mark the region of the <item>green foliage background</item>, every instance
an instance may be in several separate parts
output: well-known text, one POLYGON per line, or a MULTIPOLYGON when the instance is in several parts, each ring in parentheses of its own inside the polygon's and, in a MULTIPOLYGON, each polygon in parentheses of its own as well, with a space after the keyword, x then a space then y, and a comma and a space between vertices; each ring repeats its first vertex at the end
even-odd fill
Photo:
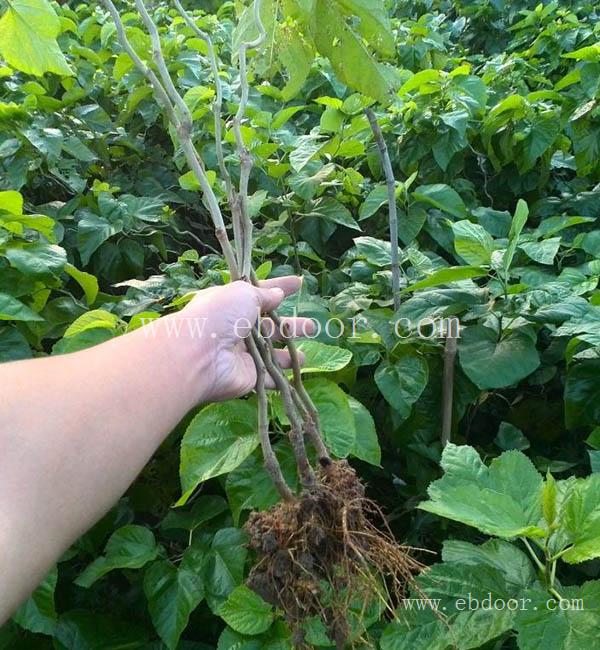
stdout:
MULTIPOLYGON (((447 1, 264 0, 269 37, 263 52, 253 57, 249 117, 242 131, 256 162, 250 189, 260 277, 302 272, 304 291, 284 307, 334 325, 305 347, 309 390, 321 411, 327 442, 338 457, 349 457, 387 512, 398 539, 442 554, 421 558, 434 566, 419 579, 419 592, 439 600, 445 614, 399 607, 395 623, 372 606, 357 646, 395 650, 600 648, 600 360, 600 103, 600 27, 597 4, 580 0, 562 2, 447 1), (393 313, 385 184, 364 109, 371 94, 391 153, 397 184, 403 295, 401 309, 393 313), (443 340, 431 323, 456 315, 463 325, 457 365, 452 444, 442 453, 440 440, 443 340), (527 610, 462 611, 455 603, 466 595, 532 599, 527 610), (547 608, 558 597, 585 600, 584 612, 547 608)), ((0 362, 75 351, 141 326, 141 319, 176 309, 197 289, 227 280, 200 197, 148 88, 116 41, 114 27, 97 4, 14 2, 4 7, 0 34, 0 362)), ((188 415, 115 508, 72 547, 41 587, 0 632, 0 649, 116 650, 122 648, 218 650, 290 647, 289 633, 275 611, 242 585, 250 562, 241 528, 250 509, 270 507, 277 499, 258 456, 254 402, 250 399, 212 405, 188 415)), ((163 2, 153 7, 172 74, 195 118, 194 138, 209 169, 216 170, 211 109, 213 94, 204 47, 163 2)), ((198 20, 217 43, 227 115, 236 112, 235 46, 253 30, 242 2, 204 4, 198 20)), ((286 478, 295 485, 293 463, 282 435, 287 426, 276 397, 272 398, 272 427, 286 478)), ((129 36, 141 57, 149 58, 149 42, 133 12, 126 15, 129 36)), ((308 637, 315 647, 330 647, 316 622, 308 637)), ((235 174, 233 136, 226 130, 226 148, 235 174)), ((214 173, 214 189, 223 199, 223 187, 214 173)))

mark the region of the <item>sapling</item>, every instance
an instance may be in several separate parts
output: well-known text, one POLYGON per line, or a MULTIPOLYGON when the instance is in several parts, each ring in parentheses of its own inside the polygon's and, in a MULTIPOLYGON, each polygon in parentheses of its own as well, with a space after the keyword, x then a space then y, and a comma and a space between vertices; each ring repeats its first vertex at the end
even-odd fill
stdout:
MULTIPOLYGON (((257 369, 258 429, 266 469, 283 501, 269 511, 252 514, 247 525, 251 545, 258 557, 248 583, 267 600, 281 608, 297 634, 296 645, 303 646, 302 623, 310 616, 320 616, 332 639, 342 648, 349 633, 347 620, 350 601, 363 592, 367 601, 381 597, 388 605, 389 595, 382 596, 386 580, 396 594, 418 567, 405 548, 397 544, 388 529, 381 532, 373 523, 374 518, 384 520, 377 506, 365 497, 365 488, 346 461, 333 461, 323 440, 318 411, 303 383, 298 351, 286 324, 274 312, 270 316, 283 335, 292 363, 292 376, 290 380, 276 359, 272 338, 264 337, 256 327, 245 341, 257 369), (295 495, 285 480, 270 440, 268 402, 265 384, 268 373, 280 393, 290 426, 288 433, 302 487, 301 495, 295 495), (306 444, 308 440, 315 447, 316 465, 310 462, 306 444), (337 594, 332 603, 327 602, 332 593, 337 594)), ((241 43, 238 50, 239 92, 237 111, 230 121, 239 167, 239 181, 235 182, 226 163, 223 146, 223 99, 217 55, 210 35, 203 31, 178 0, 173 0, 175 10, 192 32, 206 43, 215 94, 213 109, 216 158, 225 193, 233 240, 229 236, 225 215, 209 180, 205 165, 194 143, 192 115, 171 77, 161 44, 160 33, 143 0, 135 0, 136 9, 151 39, 152 62, 144 61, 132 47, 120 14, 112 0, 100 0, 114 22, 119 43, 150 85, 156 100, 172 128, 173 138, 198 182, 231 278, 257 284, 257 278, 252 265, 253 227, 249 207, 249 186, 254 160, 244 142, 242 130, 249 97, 248 52, 261 46, 266 36, 261 16, 261 0, 254 2, 255 39, 241 43)))

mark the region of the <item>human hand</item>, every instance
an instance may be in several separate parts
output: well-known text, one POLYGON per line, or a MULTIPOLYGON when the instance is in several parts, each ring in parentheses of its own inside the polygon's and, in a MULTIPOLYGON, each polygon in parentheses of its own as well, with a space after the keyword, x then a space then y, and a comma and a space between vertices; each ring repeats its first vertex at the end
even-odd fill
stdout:
MULTIPOLYGON (((203 290, 178 314, 172 316, 194 325, 198 341, 197 353, 200 357, 203 369, 201 385, 199 389, 198 402, 220 401, 245 395, 255 387, 257 379, 256 367, 251 356, 247 351, 245 339, 256 324, 260 315, 276 309, 285 297, 295 293, 301 287, 302 279, 293 275, 262 281, 257 287, 242 281, 203 290)), ((294 336, 313 334, 315 326, 313 320, 296 316, 296 318, 282 318, 282 325, 294 336)), ((283 334, 275 329, 273 322, 265 317, 261 322, 263 332, 277 340, 282 338, 283 334)), ((288 350, 276 350, 277 359, 283 368, 288 368, 292 365, 288 350)), ((273 389, 272 378, 267 377, 266 386, 273 389)), ((188 327, 181 331, 193 332, 193 328, 188 327)))

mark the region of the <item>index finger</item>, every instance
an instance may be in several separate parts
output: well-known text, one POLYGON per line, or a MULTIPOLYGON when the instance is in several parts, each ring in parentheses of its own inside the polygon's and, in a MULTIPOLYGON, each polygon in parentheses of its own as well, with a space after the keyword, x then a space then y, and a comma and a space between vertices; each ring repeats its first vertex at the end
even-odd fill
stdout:
POLYGON ((301 276, 289 275, 291 276, 284 276, 260 281, 258 284, 260 288, 268 288, 266 289, 279 288, 284 292, 285 297, 297 292, 301 288, 303 279, 301 276))

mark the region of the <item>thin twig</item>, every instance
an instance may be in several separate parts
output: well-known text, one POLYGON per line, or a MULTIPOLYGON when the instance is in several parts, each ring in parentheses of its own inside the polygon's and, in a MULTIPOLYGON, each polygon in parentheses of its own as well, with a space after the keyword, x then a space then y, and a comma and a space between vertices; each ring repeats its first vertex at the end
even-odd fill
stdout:
POLYGON ((397 310, 400 306, 400 270, 398 246, 398 224, 396 198, 396 183, 387 146, 377 119, 373 111, 368 107, 365 112, 375 138, 378 147, 383 169, 385 174, 388 193, 389 224, 391 248, 391 258, 392 288, 394 309, 397 310))

